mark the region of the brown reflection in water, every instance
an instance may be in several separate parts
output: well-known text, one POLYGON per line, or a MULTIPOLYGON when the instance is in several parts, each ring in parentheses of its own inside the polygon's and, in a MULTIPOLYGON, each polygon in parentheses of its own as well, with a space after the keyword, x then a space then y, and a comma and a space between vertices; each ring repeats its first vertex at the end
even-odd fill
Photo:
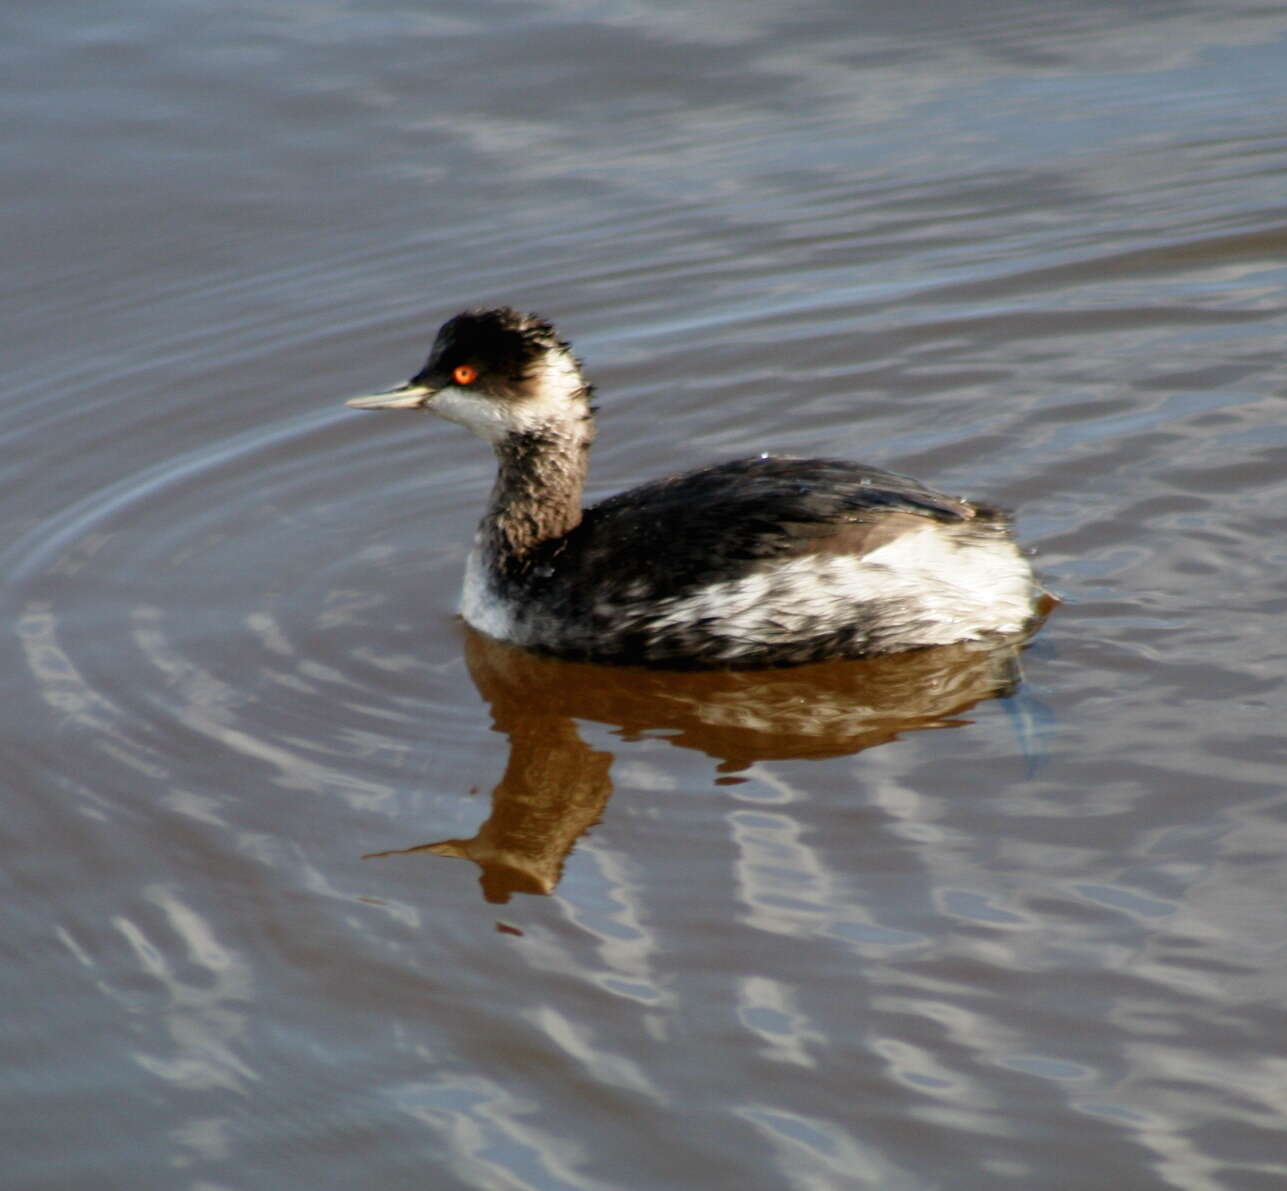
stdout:
POLYGON ((464 628, 469 673, 492 710, 494 728, 510 739, 508 767, 492 795, 492 813, 473 836, 370 854, 371 858, 424 853, 470 859, 480 867, 483 893, 489 902, 504 903, 516 892, 550 894, 560 879, 563 863, 580 836, 600 818, 611 794, 612 753, 591 749, 580 737, 576 719, 612 724, 625 740, 663 731, 669 743, 717 758, 724 773, 744 769, 755 761, 842 756, 882 744, 908 731, 960 724, 952 718, 981 700, 1010 692, 1019 682, 1018 654, 1024 643, 960 644, 864 661, 829 662, 783 670, 680 672, 598 666, 540 657, 464 628))

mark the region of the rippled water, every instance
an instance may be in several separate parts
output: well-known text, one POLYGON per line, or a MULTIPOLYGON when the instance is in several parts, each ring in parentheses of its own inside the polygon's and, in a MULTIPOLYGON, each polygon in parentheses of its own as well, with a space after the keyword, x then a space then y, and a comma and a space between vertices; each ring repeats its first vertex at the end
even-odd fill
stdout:
POLYGON ((1282 684, 1287 455, 1287 17, 1276 7, 1213 2, 939 5, 601 3, 98 5, 59 0, 12 13, 0 93, 10 131, 4 403, 4 702, 2 1182, 16 1188, 1109 1188, 1272 1188, 1287 1176, 1287 829, 1282 684), (462 561, 491 467, 483 448, 429 419, 352 415, 341 399, 412 372, 440 318, 492 299, 541 310, 574 340, 601 395, 596 495, 680 466, 762 450, 850 455, 1021 510, 1020 533, 1064 603, 1023 658, 963 649, 767 675, 642 676, 534 660, 466 632, 453 615, 462 561))

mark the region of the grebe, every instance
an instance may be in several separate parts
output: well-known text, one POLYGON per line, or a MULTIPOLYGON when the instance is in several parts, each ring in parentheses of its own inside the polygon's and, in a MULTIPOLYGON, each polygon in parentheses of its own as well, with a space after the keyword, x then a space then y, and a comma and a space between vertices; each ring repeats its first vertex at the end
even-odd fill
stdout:
POLYGON ((678 668, 752 668, 867 656, 1026 631, 1034 623, 1041 590, 1010 536, 1010 516, 999 509, 949 497, 906 477, 847 461, 764 456, 729 462, 647 483, 583 510, 582 493, 594 431, 592 393, 570 348, 542 318, 503 308, 461 312, 441 326, 426 364, 408 383, 391 391, 352 399, 346 404, 357 409, 425 410, 462 425, 493 446, 499 471, 466 566, 461 608, 464 619, 482 633, 544 653, 581 660, 678 668))

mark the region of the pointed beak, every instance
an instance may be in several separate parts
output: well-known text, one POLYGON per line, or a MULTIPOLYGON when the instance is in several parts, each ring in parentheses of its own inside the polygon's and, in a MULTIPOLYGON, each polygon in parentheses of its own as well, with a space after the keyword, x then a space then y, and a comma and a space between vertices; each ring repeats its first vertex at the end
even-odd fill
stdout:
POLYGON ((422 408, 427 400, 433 396, 435 391, 423 385, 409 383, 388 391, 351 398, 344 403, 351 408, 369 410, 383 410, 416 409, 422 408))

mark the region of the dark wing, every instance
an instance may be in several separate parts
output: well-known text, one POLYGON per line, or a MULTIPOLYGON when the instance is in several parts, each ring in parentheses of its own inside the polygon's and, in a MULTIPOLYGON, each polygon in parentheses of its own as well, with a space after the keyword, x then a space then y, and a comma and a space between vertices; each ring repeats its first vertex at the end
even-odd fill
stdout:
POLYGON ((637 597, 662 598, 746 573, 755 562, 812 552, 864 554, 928 518, 936 522, 1004 521, 1004 514, 941 494, 907 477, 842 460, 765 457, 732 462, 655 481, 610 498, 587 510, 582 523, 556 545, 559 569, 571 580, 574 572, 599 588, 633 589, 637 597))

